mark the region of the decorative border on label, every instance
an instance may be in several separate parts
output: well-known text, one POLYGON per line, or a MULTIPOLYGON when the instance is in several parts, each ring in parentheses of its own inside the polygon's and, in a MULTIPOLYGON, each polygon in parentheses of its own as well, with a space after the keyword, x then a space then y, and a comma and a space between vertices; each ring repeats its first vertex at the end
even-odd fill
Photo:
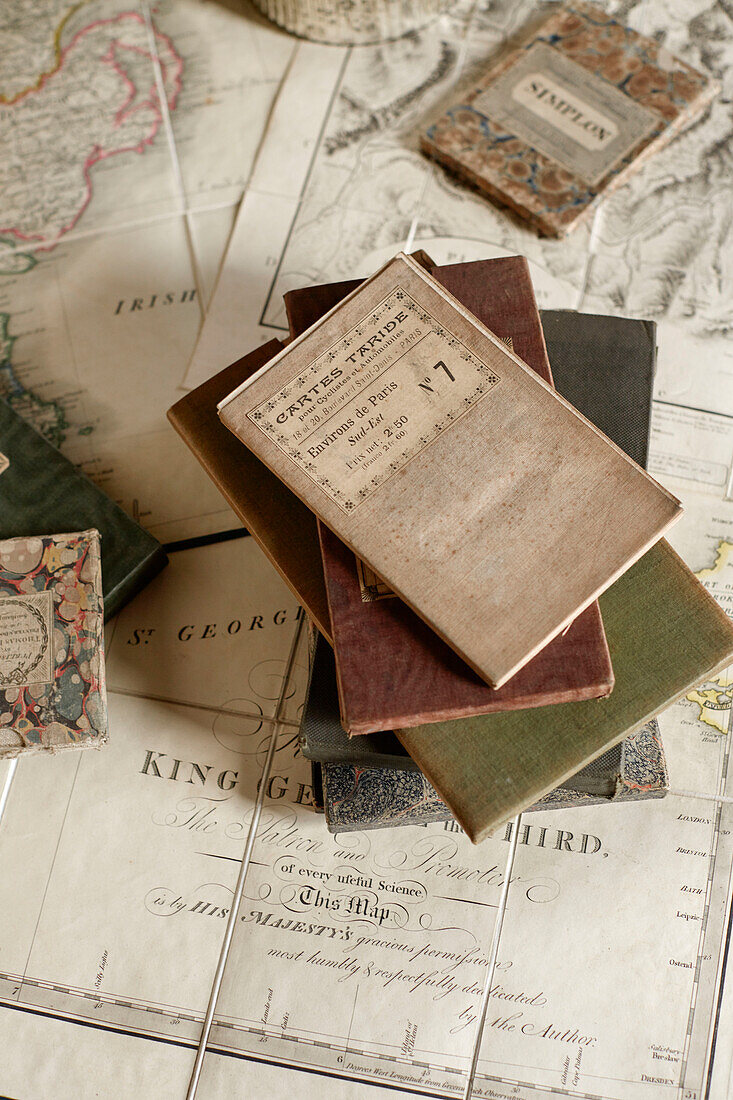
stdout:
POLYGON ((282 389, 247 414, 248 418, 335 503, 347 514, 351 513, 370 496, 373 491, 406 465, 491 389, 501 381, 500 377, 465 345, 456 335, 439 322, 398 284, 377 306, 306 369, 294 376, 282 389), (319 374, 325 365, 333 362, 339 353, 348 350, 350 337, 364 335, 364 326, 378 324, 385 312, 393 307, 395 300, 438 336, 464 360, 469 363, 484 376, 474 390, 463 398, 457 411, 447 413, 416 440, 410 448, 392 460, 384 471, 378 474, 354 496, 346 494, 295 448, 277 426, 265 420, 265 416, 289 397, 294 387, 304 385, 311 376, 319 374))

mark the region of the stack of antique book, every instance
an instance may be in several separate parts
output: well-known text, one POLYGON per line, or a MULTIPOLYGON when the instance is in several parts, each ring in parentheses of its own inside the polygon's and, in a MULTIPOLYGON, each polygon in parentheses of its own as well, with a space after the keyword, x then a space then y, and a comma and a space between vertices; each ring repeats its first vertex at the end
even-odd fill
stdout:
POLYGON ((329 828, 338 831, 454 818, 475 842, 523 809, 664 794, 667 773, 655 718, 663 708, 732 660, 733 626, 662 536, 681 514, 679 502, 645 472, 655 354, 655 328, 650 322, 537 310, 526 260, 514 257, 439 267, 420 253, 397 256, 366 281, 305 288, 284 297, 292 339, 266 343, 191 392, 169 411, 170 419, 298 597, 314 625, 310 689, 301 726, 300 751, 312 761, 329 828))

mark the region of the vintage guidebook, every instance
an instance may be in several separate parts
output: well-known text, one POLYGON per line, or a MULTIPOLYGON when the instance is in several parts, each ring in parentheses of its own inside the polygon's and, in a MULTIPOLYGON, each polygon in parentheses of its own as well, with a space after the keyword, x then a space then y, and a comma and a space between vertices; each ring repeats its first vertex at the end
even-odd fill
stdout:
MULTIPOLYGON (((315 774, 320 784, 320 764, 329 775, 337 764, 351 767, 355 797, 363 773, 379 772, 378 779, 367 779, 368 784, 379 781, 388 789, 396 780, 383 773, 387 770, 401 772, 419 770, 394 733, 387 731, 350 739, 340 724, 334 653, 323 639, 318 639, 312 659, 310 683, 304 706, 299 733, 299 748, 302 755, 313 763, 315 774)), ((653 719, 639 731, 613 747, 541 800, 537 805, 543 808, 562 808, 588 802, 624 801, 663 796, 669 787, 666 763, 657 722, 653 719)), ((344 800, 340 807, 339 820, 343 821, 348 810, 355 827, 373 828, 369 807, 361 804, 361 796, 344 800)), ((415 823, 408 814, 401 814, 399 821, 391 819, 384 803, 377 816, 381 824, 415 823)), ((446 820, 453 816, 441 800, 446 820)), ((337 815, 332 802, 332 819, 337 815)))
POLYGON ((733 623, 664 539, 660 541, 604 593, 599 601, 616 677, 614 692, 607 698, 538 709, 494 714, 397 731, 400 739, 474 843, 483 839, 491 830, 535 802, 616 743, 635 732, 681 696, 731 663, 733 656, 733 623))
POLYGON ((102 542, 103 570, 102 576, 105 618, 110 618, 135 596, 166 564, 167 558, 159 542, 140 526, 4 401, 0 398, 0 540, 95 527, 100 533, 102 542))
MULTIPOLYGON (((647 461, 656 343, 654 322, 579 314, 572 311, 542 311, 542 319, 557 386, 643 466, 647 461)), ((321 641, 316 644, 312 678, 300 729, 300 748, 303 755, 315 761, 348 764, 362 768, 414 768, 418 767, 392 731, 350 739, 340 725, 335 663, 332 650, 321 641)), ((657 723, 654 719, 639 731, 617 744, 540 801, 540 805, 564 807, 569 793, 579 801, 657 797, 667 790, 667 771, 657 723)), ((301 292, 292 292, 296 309, 301 292)))
POLYGON ((647 157, 662 147, 711 102, 719 88, 715 81, 674 56, 652 39, 625 26, 598 6, 578 0, 556 8, 520 48, 496 62, 474 88, 430 126, 420 142, 424 151, 501 204, 509 207, 545 235, 562 236, 589 214, 601 197, 623 182, 647 157))
POLYGON ((261 547, 323 634, 331 638, 330 620, 315 516, 255 455, 241 445, 219 420, 216 408, 219 401, 281 351, 284 345, 273 339, 242 358, 181 398, 168 412, 169 419, 221 492, 230 506, 261 547))
POLYGON ((401 253, 219 405, 221 420, 282 479, 384 581, 392 587, 489 685, 499 688, 567 626, 662 535, 681 513, 680 504, 556 393, 417 264, 401 253))
MULTIPOLYGON (((639 465, 646 467, 653 382, 656 364, 656 324, 649 320, 581 313, 573 310, 540 310, 539 314, 555 387, 559 393, 619 446, 639 465)), ((360 284, 353 280, 291 290, 284 297, 291 335, 300 335, 360 284)), ((465 263, 431 268, 432 274, 440 281, 452 274, 453 284, 447 286, 461 301, 468 290, 472 299, 464 301, 481 320, 480 294, 486 295, 490 288, 482 282, 482 274, 493 269, 485 266, 499 261, 471 261, 465 263), (459 289, 455 280, 460 272, 464 286, 459 289)))
POLYGON ((91 530, 76 533, 12 538, 0 542, 0 759, 24 754, 101 746, 107 739, 107 707, 105 681, 103 611, 99 532, 91 530))
MULTIPOLYGON (((338 832, 424 824, 430 821, 454 821, 451 812, 430 783, 418 769, 377 767, 373 765, 339 762, 324 762, 314 766, 321 771, 316 773, 329 831, 338 832)), ((523 812, 635 801, 664 797, 669 787, 667 767, 656 720, 653 720, 523 812)))
MULTIPOLYGON (((613 673, 597 604, 591 605, 561 636, 553 641, 501 689, 491 689, 476 673, 376 576, 367 576, 366 568, 334 534, 321 524, 320 533, 344 728, 352 734, 365 734, 443 719, 608 695, 613 685, 613 673)), ((552 377, 526 259, 520 256, 435 267, 432 275, 488 328, 511 346, 517 355, 550 384, 552 377)), ((291 308, 312 295, 307 289, 289 293, 291 308)), ((315 303, 332 297, 331 287, 312 288, 315 303)), ((303 321, 313 316, 300 306, 303 321)))

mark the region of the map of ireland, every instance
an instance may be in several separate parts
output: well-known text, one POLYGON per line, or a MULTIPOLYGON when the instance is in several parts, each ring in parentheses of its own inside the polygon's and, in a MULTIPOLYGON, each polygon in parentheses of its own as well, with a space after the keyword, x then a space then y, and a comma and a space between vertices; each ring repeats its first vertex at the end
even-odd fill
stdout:
POLYGON ((0 105, 0 140, 6 153, 0 161, 0 185, 4 198, 0 236, 50 249, 75 226, 92 198, 95 165, 110 157, 145 153, 164 124, 164 109, 173 110, 180 90, 183 64, 169 38, 153 28, 151 32, 139 12, 127 12, 93 22, 77 31, 59 52, 56 65, 40 75, 28 72, 28 85, 0 105), (156 78, 156 53, 161 80, 156 78))

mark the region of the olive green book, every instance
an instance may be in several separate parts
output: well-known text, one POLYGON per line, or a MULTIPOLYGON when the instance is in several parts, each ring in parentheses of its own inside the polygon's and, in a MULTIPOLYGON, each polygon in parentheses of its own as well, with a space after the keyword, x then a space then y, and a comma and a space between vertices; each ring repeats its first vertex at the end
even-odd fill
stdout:
POLYGON ((472 841, 479 842, 493 829, 534 803, 622 739, 634 732, 695 686, 733 661, 733 623, 664 539, 640 559, 600 597, 599 601, 616 678, 615 687, 610 697, 419 726, 398 731, 400 741, 441 796, 472 841))

